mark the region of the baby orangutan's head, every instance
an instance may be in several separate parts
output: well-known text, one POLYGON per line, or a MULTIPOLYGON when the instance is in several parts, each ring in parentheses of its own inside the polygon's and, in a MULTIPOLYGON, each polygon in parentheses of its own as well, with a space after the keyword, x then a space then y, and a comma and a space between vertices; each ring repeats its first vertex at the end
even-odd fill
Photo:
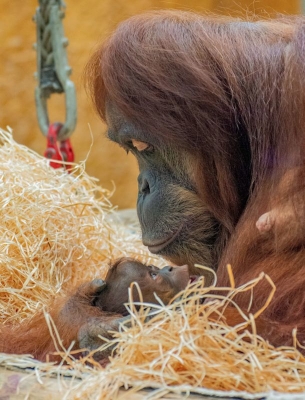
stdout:
MULTIPOLYGON (((186 287, 189 281, 195 280, 195 277, 190 276, 188 266, 184 265, 179 267, 175 267, 167 266, 161 269, 151 265, 145 265, 138 261, 129 258, 125 258, 117 261, 110 269, 105 279, 105 285, 94 301, 95 305, 104 311, 109 312, 114 312, 122 314, 127 314, 124 304, 128 302, 128 289, 133 282, 136 282, 140 287, 144 303, 158 303, 156 296, 162 300, 164 304, 168 304, 171 299, 178 293, 186 287)), ((139 301, 139 294, 136 286, 133 286, 133 297, 134 301, 139 301)))

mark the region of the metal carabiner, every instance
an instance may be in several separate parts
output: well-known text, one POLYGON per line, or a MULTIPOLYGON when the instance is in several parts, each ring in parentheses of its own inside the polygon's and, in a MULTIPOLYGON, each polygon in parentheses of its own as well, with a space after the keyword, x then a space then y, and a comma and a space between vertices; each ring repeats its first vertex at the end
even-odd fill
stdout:
POLYGON ((39 83, 35 90, 35 97, 38 121, 42 133, 46 136, 48 133, 50 124, 47 105, 47 100, 52 93, 64 93, 65 97, 66 117, 58 136, 58 140, 62 141, 70 137, 76 125, 77 114, 76 93, 74 83, 68 78, 71 73, 71 69, 68 64, 65 47, 67 46, 68 42, 64 35, 62 20, 64 13, 62 9, 63 4, 61 0, 39 0, 41 6, 36 10, 35 19, 37 27, 37 41, 36 45, 37 55, 37 78, 39 83), (47 48, 43 47, 47 44, 47 48))

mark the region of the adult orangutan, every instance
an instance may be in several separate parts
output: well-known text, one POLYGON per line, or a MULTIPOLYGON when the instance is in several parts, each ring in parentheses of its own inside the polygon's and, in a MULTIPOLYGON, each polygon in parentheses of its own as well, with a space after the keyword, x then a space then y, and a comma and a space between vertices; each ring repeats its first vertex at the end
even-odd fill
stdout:
MULTIPOLYGON (((136 16, 122 23, 103 45, 96 51, 87 67, 88 84, 96 109, 109 128, 108 137, 134 155, 138 161, 140 173, 138 178, 139 190, 137 208, 142 231, 143 242, 153 253, 161 255, 176 264, 187 264, 192 267, 196 262, 218 270, 218 285, 226 285, 225 265, 230 261, 238 285, 253 278, 261 271, 268 273, 277 285, 277 292, 262 321, 260 332, 274 344, 290 344, 292 327, 299 327, 299 338, 305 339, 305 312, 304 191, 305 61, 305 26, 303 17, 251 22, 221 17, 207 17, 180 11, 159 11, 136 16)), ((262 285, 255 295, 250 309, 254 312, 266 298, 266 288, 262 285)), ((248 298, 240 296, 240 307, 248 308, 248 298)), ((228 317, 232 323, 236 322, 233 310, 228 317)))

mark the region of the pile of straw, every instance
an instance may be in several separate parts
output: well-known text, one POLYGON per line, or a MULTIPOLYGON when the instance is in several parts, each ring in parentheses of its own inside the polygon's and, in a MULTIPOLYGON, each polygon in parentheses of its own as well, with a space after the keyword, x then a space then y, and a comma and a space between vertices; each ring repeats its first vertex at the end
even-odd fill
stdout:
POLYGON ((17 322, 29 316, 44 304, 48 304, 58 292, 75 283, 104 276, 108 269, 110 261, 123 255, 132 255, 145 260, 149 255, 141 244, 138 232, 128 231, 119 221, 109 200, 110 193, 98 186, 95 180, 85 173, 84 164, 76 165, 70 175, 62 169, 51 169, 46 159, 36 154, 27 148, 16 143, 9 132, 0 131, 0 207, 1 211, 0 228, 0 322, 17 322))
MULTIPOLYGON (((274 348, 255 334, 255 316, 247 315, 239 311, 244 319, 244 324, 231 328, 223 316, 223 312, 229 304, 234 306, 234 297, 241 290, 251 290, 263 279, 270 281, 270 296, 265 307, 271 299, 275 289, 267 276, 262 275, 255 280, 240 288, 235 288, 232 276, 232 285, 227 295, 228 288, 218 288, 218 293, 211 298, 201 279, 187 288, 183 295, 168 305, 141 306, 137 312, 132 300, 129 305, 132 323, 130 328, 121 327, 121 331, 116 334, 117 355, 112 357, 108 366, 104 369, 89 356, 85 359, 77 360, 67 351, 61 351, 66 362, 59 365, 40 363, 25 356, 0 355, 0 366, 30 367, 40 383, 47 376, 57 375, 56 383, 63 391, 63 399, 115 399, 121 387, 128 388, 135 392, 148 387, 155 389, 150 398, 159 398, 170 392, 180 393, 185 392, 223 394, 227 391, 245 398, 259 398, 265 393, 267 397, 275 390, 280 392, 299 393, 305 391, 305 358, 294 348, 274 348), (155 315, 145 322, 148 310, 155 315), (74 379, 64 380, 63 375, 68 375, 74 379), (202 304, 201 299, 206 297, 210 300, 202 304)), ((142 246, 137 231, 127 228, 116 218, 116 214, 109 201, 109 194, 99 187, 94 180, 86 175, 83 165, 75 166, 72 174, 50 168, 46 160, 14 142, 9 132, 0 131, 0 203, 2 212, 0 223, 0 303, 2 322, 18 322, 32 314, 44 304, 48 305, 58 291, 63 290, 71 284, 105 275, 110 260, 123 255, 135 256, 143 261, 156 263, 142 246)))
MULTIPOLYGON (((301 393, 305 391, 305 359, 295 347, 274 348, 255 333, 255 318, 262 313, 272 299, 275 288, 269 277, 261 274, 258 278, 238 288, 213 288, 218 293, 211 297, 202 280, 188 287, 180 298, 175 299, 170 305, 144 306, 137 311, 133 302, 128 305, 130 311, 132 324, 131 328, 121 327, 121 331, 116 334, 117 354, 105 369, 100 369, 90 357, 81 361, 74 360, 72 355, 61 353, 68 363, 67 369, 73 367, 74 371, 85 373, 87 360, 96 366, 83 380, 68 391, 70 398, 77 399, 87 398, 111 400, 117 398, 121 387, 130 388, 134 393, 148 387, 155 389, 150 398, 160 398, 169 393, 190 393, 222 395, 226 393, 245 398, 260 398, 266 395, 268 399, 273 391, 288 393, 301 393), (234 302, 234 297, 242 291, 252 291, 265 278, 270 284, 270 296, 264 307, 254 316, 239 311, 244 320, 242 324, 231 328, 222 314, 228 305, 238 308, 234 302), (148 312, 155 316, 147 321, 148 312), (202 298, 209 298, 203 305, 202 298), (221 293, 229 290, 229 295, 221 293)), ((282 399, 289 400, 286 394, 282 399)))

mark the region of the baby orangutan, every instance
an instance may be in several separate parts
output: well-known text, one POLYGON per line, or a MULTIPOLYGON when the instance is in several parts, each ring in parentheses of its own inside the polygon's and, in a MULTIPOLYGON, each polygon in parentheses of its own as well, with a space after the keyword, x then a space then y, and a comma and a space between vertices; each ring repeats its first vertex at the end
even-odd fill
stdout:
MULTIPOLYGON (((58 350, 69 349, 73 350, 82 349, 94 350, 104 343, 97 335, 111 338, 109 331, 118 330, 119 323, 125 320, 128 313, 124 305, 128 300, 128 289, 132 282, 136 282, 141 290, 143 301, 147 303, 158 303, 156 296, 166 304, 178 293, 186 287, 191 278, 189 274, 188 266, 158 268, 154 266, 148 266, 129 258, 125 258, 117 261, 110 269, 105 280, 97 279, 79 286, 73 295, 58 299, 53 303, 49 312, 58 332, 62 345, 55 345, 53 340, 43 312, 36 315, 29 321, 25 321, 16 326, 3 326, 0 331, 0 352, 19 354, 31 354, 37 359, 43 361, 47 359, 58 362, 62 357, 52 354, 58 350), (75 342, 72 348, 70 347, 72 342, 75 342)), ((139 301, 139 293, 134 285, 132 291, 134 301, 139 301)), ((110 354, 111 350, 99 354, 94 358, 104 359, 110 354)))

